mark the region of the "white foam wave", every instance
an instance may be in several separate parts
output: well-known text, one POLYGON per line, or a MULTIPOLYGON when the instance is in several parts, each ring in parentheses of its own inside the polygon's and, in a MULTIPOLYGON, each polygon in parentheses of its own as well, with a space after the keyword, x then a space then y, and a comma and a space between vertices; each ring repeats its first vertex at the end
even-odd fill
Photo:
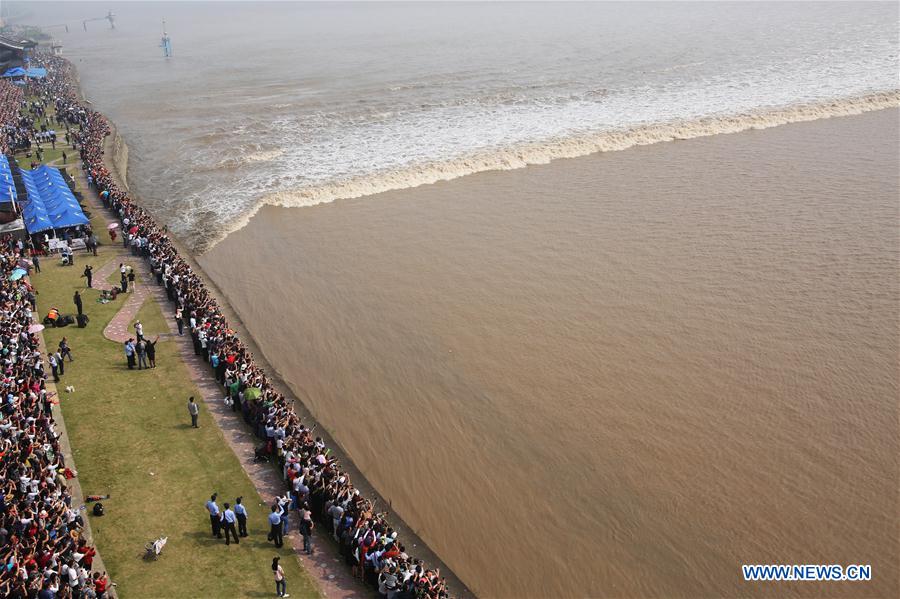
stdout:
POLYGON ((230 156, 204 169, 200 168, 199 170, 209 170, 214 171, 220 169, 231 169, 246 165, 249 165, 262 162, 268 162, 278 158, 284 154, 284 149, 273 149, 269 150, 260 150, 244 154, 239 154, 234 156, 230 156))
POLYGON ((350 199, 450 180, 472 174, 495 170, 511 170, 537 164, 545 164, 558 159, 579 157, 601 152, 619 151, 637 146, 766 128, 792 123, 859 114, 870 111, 900 107, 900 90, 883 92, 837 100, 765 109, 736 114, 713 116, 685 121, 676 121, 629 128, 599 131, 576 136, 480 152, 458 158, 417 164, 394 170, 334 181, 318 185, 274 192, 261 197, 252 210, 240 216, 220 238, 208 240, 207 247, 211 247, 229 233, 244 227, 262 206, 304 207, 346 199, 350 199))
POLYGON ((284 153, 283 149, 274 149, 270 150, 263 150, 251 153, 243 157, 243 162, 248 163, 266 162, 282 156, 284 153))

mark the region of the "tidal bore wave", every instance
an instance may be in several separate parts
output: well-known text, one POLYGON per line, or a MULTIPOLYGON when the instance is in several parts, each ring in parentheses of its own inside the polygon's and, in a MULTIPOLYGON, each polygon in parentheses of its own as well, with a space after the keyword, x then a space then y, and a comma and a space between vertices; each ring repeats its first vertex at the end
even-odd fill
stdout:
POLYGON ((201 251, 208 249, 230 233, 244 227, 260 208, 266 205, 286 207, 307 207, 343 199, 351 199, 450 180, 481 172, 519 169, 530 165, 545 164, 558 159, 580 157, 602 152, 619 151, 638 146, 767 128, 793 123, 860 114, 872 111, 900 107, 900 89, 842 99, 772 108, 737 114, 710 116, 693 120, 651 124, 623 129, 610 129, 561 138, 523 144, 513 147, 492 149, 446 160, 415 164, 386 172, 371 173, 330 183, 275 192, 261 197, 250 211, 237 220, 218 237, 200 240, 201 251))

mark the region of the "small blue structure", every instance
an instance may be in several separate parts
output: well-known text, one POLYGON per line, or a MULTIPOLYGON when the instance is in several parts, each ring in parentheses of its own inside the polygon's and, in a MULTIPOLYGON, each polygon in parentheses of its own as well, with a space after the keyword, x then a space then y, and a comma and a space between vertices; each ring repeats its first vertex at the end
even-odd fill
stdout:
POLYGON ((5 155, 0 154, 0 204, 9 203, 15 204, 17 199, 17 193, 11 168, 7 158, 5 155))
POLYGON ((160 47, 163 49, 164 57, 168 58, 173 55, 171 43, 171 40, 166 31, 166 27, 165 20, 163 20, 163 34, 161 40, 160 47))

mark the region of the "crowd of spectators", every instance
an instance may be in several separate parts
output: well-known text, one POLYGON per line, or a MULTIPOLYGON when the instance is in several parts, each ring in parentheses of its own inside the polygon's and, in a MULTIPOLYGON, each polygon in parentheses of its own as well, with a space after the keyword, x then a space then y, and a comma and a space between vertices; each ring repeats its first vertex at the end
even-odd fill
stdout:
POLYGON ((180 315, 193 340, 195 351, 210 365, 211 373, 227 392, 233 410, 239 412, 260 438, 259 456, 277 463, 291 496, 290 508, 310 516, 339 542, 343 556, 354 573, 378 589, 379 593, 392 599, 448 597, 449 592, 440 571, 409 555, 397 532, 369 498, 363 497, 335 456, 293 410, 292 402, 280 393, 229 324, 219 306, 201 278, 180 255, 166 231, 118 185, 104 163, 103 146, 111 128, 103 116, 80 103, 72 67, 66 60, 51 55, 42 59, 49 72, 36 91, 42 97, 54 101, 58 123, 65 125, 73 145, 77 147, 90 185, 97 189, 103 202, 121 223, 123 243, 148 261, 158 283, 164 285, 174 313, 180 315))
POLYGON ((5 154, 9 154, 13 150, 12 142, 17 136, 17 132, 19 125, 19 110, 22 105, 24 97, 23 91, 19 86, 15 85, 6 79, 0 79, 0 153, 5 154))
POLYGON ((8 236, 0 239, 0 400, 0 555, 0 597, 16 599, 87 599, 106 597, 109 581, 105 573, 91 571, 95 551, 83 534, 84 521, 77 498, 71 496, 66 482, 75 474, 66 464, 52 412, 54 395, 44 386, 47 378, 37 335, 32 333, 35 293, 26 277, 11 282, 9 274, 21 264, 28 250, 8 236))

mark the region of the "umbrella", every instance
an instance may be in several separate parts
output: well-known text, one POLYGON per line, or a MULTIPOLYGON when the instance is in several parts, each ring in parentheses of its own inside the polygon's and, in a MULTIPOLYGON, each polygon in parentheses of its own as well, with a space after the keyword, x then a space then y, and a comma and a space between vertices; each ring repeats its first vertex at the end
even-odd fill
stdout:
POLYGON ((12 281, 17 281, 27 274, 26 270, 19 268, 15 268, 17 269, 13 270, 8 279, 12 281))
POLYGON ((28 333, 32 334, 37 333, 41 331, 45 328, 44 325, 38 324, 32 324, 28 329, 28 333))
POLYGON ((254 388, 249 388, 244 392, 244 396, 246 400, 252 401, 258 398, 261 394, 261 389, 257 387, 252 387, 254 388))
POLYGON ((109 230, 111 230, 115 229, 119 227, 119 224, 117 223, 110 223, 107 228, 109 230))

